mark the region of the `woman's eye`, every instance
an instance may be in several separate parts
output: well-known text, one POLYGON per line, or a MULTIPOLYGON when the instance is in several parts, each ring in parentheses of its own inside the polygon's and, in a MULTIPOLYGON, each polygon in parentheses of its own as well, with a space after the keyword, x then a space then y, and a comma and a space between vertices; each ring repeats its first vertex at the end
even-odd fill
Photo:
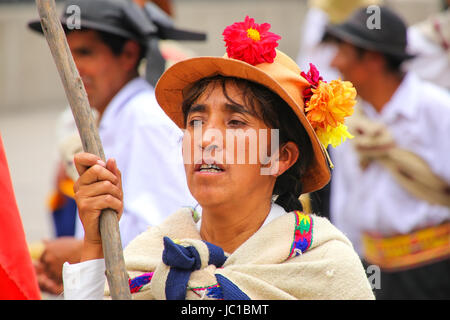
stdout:
POLYGON ((188 122, 188 123, 190 127, 197 127, 202 125, 202 120, 198 119, 193 119, 188 122))
POLYGON ((230 120, 228 123, 230 126, 237 127, 245 126, 247 124, 243 121, 239 120, 230 120))

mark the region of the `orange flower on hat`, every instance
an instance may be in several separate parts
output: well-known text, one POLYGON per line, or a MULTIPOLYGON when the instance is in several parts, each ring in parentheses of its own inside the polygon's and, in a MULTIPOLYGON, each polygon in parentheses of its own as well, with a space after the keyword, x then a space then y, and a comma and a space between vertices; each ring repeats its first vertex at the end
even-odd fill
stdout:
POLYGON ((246 16, 244 22, 237 22, 225 28, 223 34, 226 47, 226 51, 229 57, 246 62, 252 65, 260 64, 265 62, 272 63, 276 55, 276 51, 275 49, 278 45, 277 41, 282 38, 278 35, 269 31, 271 25, 268 23, 259 24, 255 23, 253 18, 246 16))
POLYGON ((330 144, 334 147, 338 146, 341 142, 353 137, 347 130, 347 128, 344 124, 345 118, 353 114, 356 95, 356 91, 351 82, 338 80, 333 80, 329 83, 323 81, 314 65, 310 64, 310 70, 306 75, 303 71, 301 74, 312 86, 304 91, 306 117, 316 132, 319 139, 325 148, 330 144))
POLYGON ((313 94, 306 106, 307 118, 310 122, 313 128, 325 128, 328 126, 336 127, 340 124, 344 123, 344 118, 353 114, 353 107, 356 102, 356 91, 349 81, 334 80, 329 83, 320 81, 318 86, 316 89, 312 89, 313 94))

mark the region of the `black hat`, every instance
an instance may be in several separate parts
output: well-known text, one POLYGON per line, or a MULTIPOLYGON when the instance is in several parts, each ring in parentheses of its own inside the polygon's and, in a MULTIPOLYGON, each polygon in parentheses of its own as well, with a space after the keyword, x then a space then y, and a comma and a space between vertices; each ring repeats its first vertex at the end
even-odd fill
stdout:
POLYGON ((375 51, 391 55, 403 60, 409 59, 415 57, 406 52, 407 40, 407 27, 401 18, 391 10, 383 6, 376 6, 373 11, 366 8, 362 8, 355 11, 348 20, 340 24, 332 24, 327 26, 324 38, 330 36, 352 44, 357 47, 375 51))
MULTIPOLYGON (((146 68, 146 78, 150 84, 154 86, 165 69, 165 61, 161 54, 158 44, 159 39, 187 40, 200 41, 206 40, 206 34, 204 33, 182 30, 175 27, 171 18, 161 9, 153 3, 147 3, 142 9, 131 0, 68 0, 65 4, 60 20, 64 28, 69 29, 78 21, 80 28, 96 30, 138 41, 146 48, 147 67, 146 68), (79 20, 74 19, 74 13, 79 14, 79 20)), ((40 33, 43 33, 40 20, 35 20, 28 23, 29 28, 40 33)))
MULTIPOLYGON (((69 21, 73 18, 74 10, 71 8, 79 8, 80 12, 80 27, 83 28, 96 30, 120 36, 129 39, 134 39, 139 41, 149 36, 154 36, 160 39, 187 40, 202 41, 206 39, 205 33, 182 30, 175 27, 171 18, 163 11, 159 7, 152 3, 147 3, 143 10, 131 0, 68 0, 65 3, 60 21, 66 29, 69 21)), ((27 24, 33 30, 43 34, 40 20, 33 20, 27 24)))

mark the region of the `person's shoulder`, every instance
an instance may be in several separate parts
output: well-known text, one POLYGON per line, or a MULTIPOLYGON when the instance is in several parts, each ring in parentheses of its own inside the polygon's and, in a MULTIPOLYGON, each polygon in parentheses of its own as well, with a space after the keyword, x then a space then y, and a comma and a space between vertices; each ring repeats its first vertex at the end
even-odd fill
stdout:
POLYGON ((272 228, 279 229, 294 223, 294 243, 291 248, 298 248, 303 253, 313 250, 320 247, 329 246, 333 246, 337 243, 342 244, 338 247, 347 247, 349 252, 354 252, 353 246, 347 237, 339 230, 326 218, 315 215, 316 214, 305 213, 301 211, 292 211, 275 220, 272 228))
POLYGON ((347 237, 335 226, 326 218, 312 214, 308 214, 313 222, 313 232, 314 240, 312 243, 311 248, 316 247, 327 243, 331 241, 337 241, 342 243, 347 246, 353 250, 353 246, 347 237))
POLYGON ((448 108, 450 107, 450 101, 449 103, 450 96, 450 92, 446 89, 438 85, 428 81, 424 80, 422 83, 422 87, 424 91, 425 94, 431 99, 432 99, 437 102, 439 101, 440 102, 448 108))
POLYGON ((320 249, 327 253, 327 256, 332 259, 349 267, 360 269, 361 267, 361 261, 351 242, 344 233, 340 230, 326 218, 311 214, 311 218, 313 227, 312 231, 313 233, 313 239, 310 250, 321 248, 320 249))
POLYGON ((158 104, 156 99, 155 94, 153 87, 142 79, 137 79, 139 80, 134 80, 135 93, 131 95, 126 104, 126 108, 124 108, 126 112, 139 115, 145 113, 149 114, 157 112, 161 109, 158 104))
POLYGON ((450 115, 450 92, 444 88, 431 82, 424 80, 420 79, 416 74, 410 76, 414 79, 416 84, 415 86, 419 93, 417 97, 421 107, 426 109, 439 111, 444 112, 445 115, 450 115))
POLYGON ((321 293, 322 298, 329 299, 373 299, 374 297, 364 269, 361 261, 348 238, 327 219, 313 214, 308 214, 311 225, 311 244, 309 248, 300 255, 296 256, 291 263, 298 263, 304 267, 311 268, 314 274, 322 274, 323 276, 315 280, 315 290, 321 293))
POLYGON ((169 215, 167 217, 160 225, 150 226, 146 230, 133 239, 125 249, 127 252, 139 250, 144 247, 152 239, 156 238, 160 240, 163 236, 167 236, 173 238, 187 237, 198 238, 199 236, 196 230, 195 224, 198 220, 198 213, 193 207, 182 207, 169 215))
POLYGON ((332 263, 338 268, 348 269, 363 274, 361 261, 350 240, 346 237, 344 233, 335 226, 326 218, 310 214, 312 222, 313 220, 312 237, 312 241, 310 251, 315 250, 318 252, 324 252, 326 259, 332 263))
POLYGON ((161 259, 161 255, 163 248, 163 238, 167 236, 172 239, 182 239, 184 238, 199 239, 200 237, 195 225, 197 219, 195 210, 190 207, 182 207, 167 217, 160 225, 147 227, 147 230, 141 233, 128 244, 124 251, 124 256, 128 270, 145 270, 151 266, 155 267, 161 259))
POLYGON ((414 119, 419 122, 420 126, 427 129, 430 133, 430 138, 438 134, 447 132, 450 124, 450 93, 443 88, 430 82, 419 80, 421 85, 417 88, 420 92, 417 96, 417 107, 414 119))
POLYGON ((133 126, 141 128, 151 128, 154 133, 157 130, 161 130, 167 133, 168 132, 173 133, 178 137, 181 131, 180 130, 164 111, 158 103, 156 99, 153 87, 144 80, 139 84, 140 90, 129 99, 125 107, 121 112, 121 117, 123 120, 127 119, 129 124, 133 124, 133 126))

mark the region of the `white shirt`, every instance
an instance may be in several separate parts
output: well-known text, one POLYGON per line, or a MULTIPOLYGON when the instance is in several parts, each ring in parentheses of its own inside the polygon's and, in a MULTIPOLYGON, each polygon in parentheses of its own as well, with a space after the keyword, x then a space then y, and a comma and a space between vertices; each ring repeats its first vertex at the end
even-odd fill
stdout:
MULTIPOLYGON (((385 236, 408 233, 414 230, 436 225, 450 219, 450 208, 430 204, 413 196, 401 187, 386 169, 377 163, 372 163, 364 172, 360 169, 357 155, 353 149, 350 139, 332 151, 331 155, 335 168, 332 173, 331 200, 331 221, 349 237, 358 253, 362 254, 360 236, 363 231, 379 232, 385 236)), ((380 121, 388 126, 398 146, 413 152, 423 158, 429 165, 433 172, 450 183, 450 168, 449 164, 450 148, 450 95, 443 89, 420 80, 414 74, 407 74, 390 101, 386 104, 381 113, 377 113, 367 102, 363 107, 368 117, 380 121)))
MULTIPOLYGON (((174 124, 157 103, 153 89, 143 78, 136 78, 123 87, 108 105, 101 119, 99 126, 99 134, 101 138, 106 159, 114 157, 122 174, 122 183, 124 195, 124 211, 119 223, 123 248, 135 237, 152 225, 158 225, 169 215, 184 206, 195 206, 197 203, 188 190, 185 174, 181 149, 182 131, 174 124)), ((84 233, 79 218, 76 229, 76 236, 81 238, 84 233)))
MULTIPOLYGON (((104 291, 104 287, 106 282, 105 269, 105 263, 104 259, 96 259, 74 264, 64 263, 63 268, 64 298, 67 300, 99 300, 103 299, 104 291)), ((261 227, 286 213, 286 212, 282 207, 277 204, 273 203, 270 211, 261 227)), ((197 229, 200 230, 201 222, 200 218, 196 225, 197 229)))

